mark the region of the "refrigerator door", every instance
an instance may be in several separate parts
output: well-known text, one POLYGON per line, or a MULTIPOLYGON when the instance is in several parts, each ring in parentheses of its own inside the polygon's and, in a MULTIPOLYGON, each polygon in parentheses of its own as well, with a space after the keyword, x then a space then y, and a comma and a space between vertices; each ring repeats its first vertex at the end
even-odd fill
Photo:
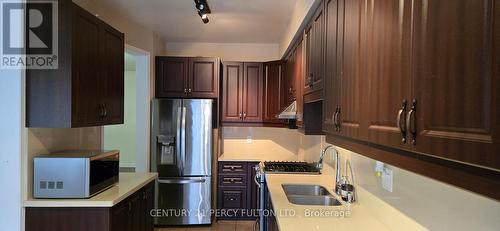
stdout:
POLYGON ((212 99, 184 99, 183 102, 184 112, 185 112, 181 122, 181 126, 183 131, 184 148, 181 150, 183 161, 183 169, 182 170, 183 176, 207 176, 211 175, 212 140, 212 99))
POLYGON ((182 167, 183 159, 181 155, 183 145, 181 125, 183 114, 182 99, 156 99, 152 100, 151 129, 151 172, 158 172, 159 177, 173 177, 182 175, 182 167))
POLYGON ((158 207, 162 212, 157 214, 155 218, 155 225, 176 225, 211 224, 211 216, 210 212, 211 206, 211 199, 210 195, 211 187, 211 177, 183 177, 181 178, 162 178, 157 180, 158 198, 158 207))

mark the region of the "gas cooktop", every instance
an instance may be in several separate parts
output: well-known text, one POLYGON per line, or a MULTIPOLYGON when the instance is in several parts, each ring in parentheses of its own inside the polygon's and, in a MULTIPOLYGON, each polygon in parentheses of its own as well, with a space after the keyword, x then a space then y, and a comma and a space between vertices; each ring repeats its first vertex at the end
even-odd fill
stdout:
POLYGON ((267 161, 265 162, 264 163, 264 171, 267 173, 289 173, 298 174, 296 173, 303 174, 320 174, 320 170, 313 165, 315 164, 312 164, 304 162, 281 162, 267 161))

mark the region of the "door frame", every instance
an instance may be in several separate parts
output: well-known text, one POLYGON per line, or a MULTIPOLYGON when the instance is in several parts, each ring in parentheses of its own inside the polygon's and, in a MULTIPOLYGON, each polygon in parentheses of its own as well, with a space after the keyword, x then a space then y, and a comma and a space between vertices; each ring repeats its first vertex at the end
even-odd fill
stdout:
MULTIPOLYGON (((150 116, 152 92, 152 83, 150 75, 151 69, 150 52, 144 50, 128 44, 125 44, 125 52, 133 55, 136 62, 136 132, 135 136, 136 142, 136 149, 135 166, 120 166, 123 167, 131 167, 135 169, 135 172, 150 172, 150 116)), ((101 145, 104 149, 104 127, 101 127, 101 145)))

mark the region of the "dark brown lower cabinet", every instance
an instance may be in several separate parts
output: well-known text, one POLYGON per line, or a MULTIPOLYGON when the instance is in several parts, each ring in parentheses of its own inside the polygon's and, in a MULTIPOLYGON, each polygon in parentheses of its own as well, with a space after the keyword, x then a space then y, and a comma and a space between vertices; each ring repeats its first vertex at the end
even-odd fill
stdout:
POLYGON ((257 205, 257 187, 254 182, 255 172, 254 166, 258 164, 258 162, 225 162, 220 161, 219 165, 217 193, 217 207, 221 212, 218 219, 225 220, 249 220, 256 219, 257 211, 256 213, 257 205))
POLYGON ((150 211, 154 205, 154 182, 151 182, 116 205, 110 208, 106 207, 101 208, 95 207, 70 207, 66 208, 44 207, 30 207, 26 208, 26 214, 25 231, 66 231, 70 230, 75 231, 153 231, 154 228, 153 219, 150 215, 150 211))

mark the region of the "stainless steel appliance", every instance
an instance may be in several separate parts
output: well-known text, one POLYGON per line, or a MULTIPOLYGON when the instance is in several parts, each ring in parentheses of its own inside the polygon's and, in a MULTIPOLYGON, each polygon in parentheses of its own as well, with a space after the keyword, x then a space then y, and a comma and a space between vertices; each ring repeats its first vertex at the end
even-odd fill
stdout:
POLYGON ((260 231, 272 230, 266 226, 269 224, 267 215, 272 214, 267 212, 263 212, 263 210, 269 210, 271 207, 268 192, 266 185, 266 174, 321 174, 320 169, 316 168, 317 164, 308 163, 304 162, 286 162, 268 161, 262 162, 256 166, 256 175, 254 181, 257 185, 259 190, 258 197, 259 214, 258 223, 260 231))
POLYGON ((151 170, 159 174, 155 198, 156 208, 162 212, 155 217, 155 225, 178 225, 211 224, 211 171, 212 149, 212 122, 213 102, 209 99, 154 99, 152 105, 151 152, 151 170))
POLYGON ((115 150, 113 151, 74 151, 55 153, 43 156, 35 156, 33 162, 33 198, 88 198, 114 185, 119 180, 119 151, 115 150))

